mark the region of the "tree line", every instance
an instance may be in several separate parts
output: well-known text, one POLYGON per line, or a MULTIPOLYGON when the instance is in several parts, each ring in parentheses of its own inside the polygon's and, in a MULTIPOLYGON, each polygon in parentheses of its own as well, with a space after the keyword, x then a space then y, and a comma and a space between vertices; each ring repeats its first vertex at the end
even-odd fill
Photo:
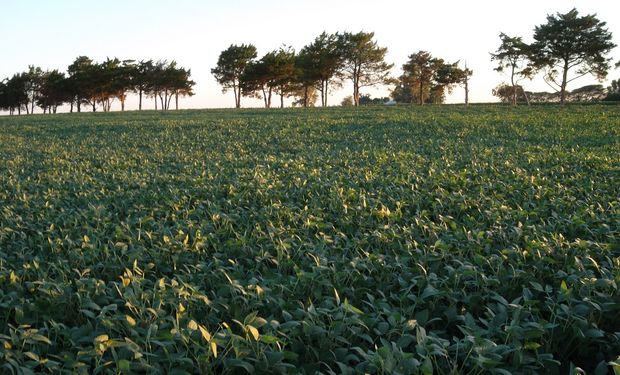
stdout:
POLYGON ((284 107, 284 98, 289 97, 295 98, 294 104, 306 107, 313 106, 320 96, 320 106, 327 107, 330 91, 342 87, 344 82, 349 81, 353 90, 350 100, 355 107, 360 104, 363 88, 384 84, 396 85, 393 95, 398 101, 422 104, 429 102, 440 103, 445 100, 445 92, 451 90, 456 84, 465 84, 473 71, 457 67, 459 62, 447 63, 442 59, 432 57, 429 52, 421 51, 410 56, 410 60, 403 67, 403 75, 396 80, 389 76, 394 65, 385 61, 387 48, 379 46, 374 39, 374 33, 361 31, 357 33, 346 32, 331 34, 324 32, 298 52, 288 45, 265 54, 259 60, 256 47, 251 44, 232 45, 220 53, 216 67, 212 69, 212 73, 225 92, 232 91, 235 99, 235 107, 240 108, 242 97, 252 97, 262 99, 266 108, 272 107, 272 96, 277 95, 280 99, 280 107, 284 107))
MULTIPOLYGON (((312 106, 320 99, 320 106, 327 107, 330 93, 350 82, 353 94, 344 100, 356 106, 372 100, 361 93, 363 89, 379 85, 392 85, 391 97, 396 102, 422 105, 428 103, 443 103, 447 94, 458 86, 463 86, 468 104, 469 80, 474 72, 456 61, 449 62, 426 51, 416 51, 402 66, 402 73, 397 79, 390 76, 394 65, 385 61, 388 49, 377 44, 373 32, 340 32, 332 34, 324 32, 298 51, 287 45, 258 57, 257 48, 251 44, 234 44, 221 52, 216 65, 211 71, 224 92, 233 91, 236 107, 240 109, 242 97, 259 98, 267 109, 279 98, 279 106, 284 107, 284 98, 294 98, 293 105, 312 106)), ((11 114, 32 113, 37 106, 45 113, 55 113, 60 105, 69 104, 71 113, 76 109, 79 113, 83 105, 109 112, 113 100, 119 100, 123 111, 128 93, 137 93, 141 111, 143 98, 153 98, 156 109, 169 110, 173 99, 178 110, 178 97, 192 96, 194 83, 190 78, 190 70, 178 67, 175 61, 142 61, 111 59, 98 63, 81 55, 67 69, 66 73, 56 70, 46 71, 31 65, 27 71, 0 82, 0 110, 8 110, 11 114)), ((581 16, 575 8, 564 14, 548 15, 546 23, 535 26, 531 43, 526 43, 522 37, 500 33, 500 46, 491 55, 491 60, 497 64, 495 70, 507 74, 511 82, 499 84, 492 92, 502 100, 514 104, 521 100, 529 103, 530 96, 552 100, 556 97, 562 103, 571 98, 595 97, 597 89, 588 93, 581 89, 570 91, 566 88, 573 81, 588 74, 603 81, 611 67, 611 61, 607 56, 615 46, 607 26, 594 15, 581 16), (558 94, 530 93, 524 90, 521 82, 539 75, 558 94)), ((617 84, 613 82, 608 98, 618 91, 617 84)))
POLYGON ((66 73, 58 70, 44 71, 39 67, 30 66, 26 72, 18 73, 7 79, 0 81, 0 110, 8 111, 11 115, 20 114, 24 111, 28 114, 34 113, 35 108, 41 108, 44 113, 56 113, 58 106, 68 104, 71 112, 81 112, 83 106, 88 106, 94 113, 99 107, 105 112, 111 111, 112 101, 119 100, 123 112, 128 93, 136 93, 139 98, 139 111, 143 108, 143 97, 154 99, 154 109, 169 110, 173 99, 177 110, 179 97, 192 96, 195 83, 190 79, 191 71, 181 67, 174 61, 161 60, 157 61, 149 60, 138 61, 132 60, 107 59, 99 64, 85 56, 80 56, 68 67, 66 73))
MULTIPOLYGON (((444 103, 446 94, 461 85, 465 90, 465 104, 469 101, 469 79, 474 72, 466 66, 461 69, 459 62, 448 62, 425 51, 414 52, 402 67, 402 75, 395 80, 389 76, 393 65, 384 61, 388 49, 378 46, 374 39, 374 32, 363 32, 323 34, 297 52, 291 47, 284 47, 266 54, 258 60, 256 47, 251 44, 232 45, 221 53, 212 73, 225 92, 233 90, 235 98, 235 107, 240 108, 242 97, 262 98, 267 109, 271 106, 272 95, 279 95, 281 107, 285 97, 296 97, 294 104, 310 107, 320 97, 322 106, 327 106, 329 93, 349 80, 354 92, 342 102, 360 105, 361 89, 381 84, 392 84, 391 98, 397 102, 422 104, 429 103, 444 103)), ((508 73, 510 84, 502 83, 492 91, 495 95, 516 105, 519 96, 529 101, 527 93, 519 83, 524 79, 532 79, 538 74, 556 92, 560 102, 565 103, 568 92, 579 98, 596 96, 583 90, 566 91, 568 84, 581 77, 591 74, 601 82, 610 70, 610 59, 606 57, 616 45, 612 41, 612 34, 595 15, 580 16, 576 8, 564 14, 559 13, 547 16, 547 22, 534 28, 533 43, 527 44, 522 38, 500 33, 500 46, 491 56, 491 60, 497 63, 496 71, 508 73)))

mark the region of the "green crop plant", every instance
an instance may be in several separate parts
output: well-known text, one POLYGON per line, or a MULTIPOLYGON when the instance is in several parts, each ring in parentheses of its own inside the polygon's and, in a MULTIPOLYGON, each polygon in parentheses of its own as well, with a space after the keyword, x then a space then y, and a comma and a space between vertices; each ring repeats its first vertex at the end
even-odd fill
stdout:
POLYGON ((619 373, 620 353, 620 110, 613 106, 522 107, 484 106, 432 106, 354 109, 222 110, 0 117, 0 372, 10 374, 56 373, 65 374, 243 374, 444 374, 619 373))

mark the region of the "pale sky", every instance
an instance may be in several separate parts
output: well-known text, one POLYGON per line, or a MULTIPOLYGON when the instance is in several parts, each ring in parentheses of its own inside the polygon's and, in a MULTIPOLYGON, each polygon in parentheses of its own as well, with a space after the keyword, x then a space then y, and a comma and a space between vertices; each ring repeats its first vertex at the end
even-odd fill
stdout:
MULTIPOLYGON (((65 69, 78 55, 86 55, 99 62, 110 56, 125 59, 174 59, 182 66, 191 68, 196 96, 181 101, 181 108, 231 107, 234 103, 232 93, 223 94, 210 72, 220 52, 231 44, 252 43, 258 48, 259 56, 284 44, 300 49, 323 31, 375 31, 378 44, 389 48, 387 61, 395 64, 394 77, 400 76, 400 68, 409 55, 419 50, 426 50, 449 61, 464 60, 475 73, 470 82, 470 97, 472 102, 495 101, 491 89, 508 78, 494 71, 489 54, 499 46, 499 32, 523 37, 526 42, 531 41, 534 26, 544 23, 547 14, 568 11, 575 6, 581 14, 596 13, 600 19, 607 22, 616 44, 620 45, 620 0, 570 0, 472 1, 442 0, 429 1, 399 0, 390 1, 344 0, 241 0, 215 1, 183 0, 111 0, 98 2, 66 0, 1 0, 2 4, 0 15, 0 32, 2 43, 0 57, 0 78, 25 70, 30 63, 46 69, 65 69)), ((540 79, 523 83, 526 89, 534 91, 551 91, 540 79)), ((346 85, 330 97, 330 104, 338 104, 344 96, 350 95, 350 86, 346 85)), ((458 87, 447 102, 463 102, 463 90, 458 87)), ((596 82, 592 76, 573 82, 571 89, 596 82)), ((388 95, 387 89, 367 89, 362 93, 370 93, 373 97, 388 95)), ((261 106, 261 101, 243 98, 242 106, 261 106)), ((620 70, 613 68, 606 82, 620 77, 620 70)), ((620 60, 620 46, 611 53, 615 61, 620 60)), ((128 104, 131 110, 135 104, 135 99, 128 104)))

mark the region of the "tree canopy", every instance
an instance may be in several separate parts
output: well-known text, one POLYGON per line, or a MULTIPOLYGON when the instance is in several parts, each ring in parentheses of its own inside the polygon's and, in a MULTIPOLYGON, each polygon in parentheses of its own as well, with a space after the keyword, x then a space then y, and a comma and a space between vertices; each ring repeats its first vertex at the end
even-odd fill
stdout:
POLYGON ((610 59, 605 56, 616 46, 612 41, 612 35, 606 27, 606 23, 599 20, 595 14, 580 16, 577 9, 573 9, 565 14, 558 13, 547 17, 547 23, 535 27, 534 31, 531 57, 533 69, 544 70, 544 79, 550 86, 561 94, 561 103, 564 103, 567 84, 585 75, 591 74, 600 80, 605 78, 610 67, 610 59), (569 71, 576 69, 576 76, 569 77, 569 71))
POLYGON ((224 93, 232 89, 235 96, 235 107, 240 109, 241 103, 242 90, 240 85, 242 76, 247 66, 251 64, 257 56, 257 52, 256 47, 251 44, 243 44, 239 45, 232 45, 220 53, 216 67, 211 70, 218 83, 222 86, 224 93))
POLYGON ((464 84, 472 73, 470 69, 462 69, 458 67, 459 62, 451 63, 446 63, 444 59, 434 57, 427 51, 419 51, 409 56, 409 60, 402 67, 403 72, 395 88, 392 92, 393 97, 397 102, 414 103, 421 105, 428 103, 442 103, 445 99, 445 93, 451 91, 455 85, 464 84))
POLYGON ((240 85, 243 95, 256 97, 264 100, 265 108, 271 108, 272 96, 274 92, 280 96, 281 107, 285 106, 283 100, 290 92, 294 91, 294 85, 297 79, 295 51, 290 47, 283 47, 277 50, 267 53, 259 61, 250 61, 242 73, 240 80, 240 85))
MULTIPOLYGON (((501 43, 496 52, 491 54, 491 59, 497 63, 496 71, 501 72, 507 72, 510 78, 511 104, 516 105, 518 95, 524 95, 523 89, 518 82, 525 78, 531 78, 533 73, 532 69, 529 65, 530 57, 532 53, 532 48, 519 37, 513 37, 509 36, 504 33, 500 33, 500 37, 501 43)), ((506 94, 507 88, 502 86, 502 92, 506 94)))
POLYGON ((374 39, 374 32, 362 32, 352 33, 346 32, 339 35, 338 42, 342 55, 344 75, 351 80, 353 87, 353 93, 352 98, 355 106, 359 106, 360 92, 360 88, 374 86, 380 84, 387 84, 391 82, 390 75, 393 64, 385 63, 385 57, 387 53, 387 48, 383 47, 379 47, 377 43, 374 39))
POLYGON ((342 76, 343 58, 341 49, 339 47, 338 35, 323 32, 312 42, 308 45, 303 47, 298 55, 297 64, 299 79, 304 87, 308 87, 315 86, 320 93, 321 99, 321 106, 324 107, 328 105, 328 95, 332 86, 336 87, 340 86, 342 76))

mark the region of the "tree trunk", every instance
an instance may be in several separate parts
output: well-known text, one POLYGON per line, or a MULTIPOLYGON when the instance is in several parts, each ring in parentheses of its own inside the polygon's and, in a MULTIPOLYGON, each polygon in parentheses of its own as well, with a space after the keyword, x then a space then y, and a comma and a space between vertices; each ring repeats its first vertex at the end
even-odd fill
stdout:
POLYGON ((235 96, 235 104, 237 109, 239 109, 241 106, 241 98, 242 90, 238 83, 234 83, 233 85, 235 96))
POLYGON ((531 104, 529 98, 527 94, 523 88, 521 88, 523 94, 525 98, 527 105, 530 106, 531 104))
POLYGON ((280 95, 280 107, 281 109, 284 108, 284 94, 281 90, 280 95))
POLYGON ((268 91, 268 108, 271 108, 272 102, 272 95, 273 89, 270 87, 268 91))
POLYGON ((568 60, 565 60, 564 62, 563 72, 563 76, 561 88, 561 96, 560 100, 562 105, 566 104, 565 103, 566 90, 567 82, 567 78, 569 66, 568 65, 568 60))
POLYGON ((307 86, 304 87, 304 91, 303 104, 304 108, 307 108, 308 106, 308 93, 309 87, 307 86))
POLYGON ((517 89, 516 85, 514 81, 515 69, 514 65, 512 66, 511 75, 512 95, 512 104, 513 106, 517 105, 517 89))
POLYGON ((120 97, 121 105, 121 111, 125 112, 125 96, 123 93, 120 97))
POLYGON ((73 99, 70 104, 70 113, 73 113, 73 106, 74 104, 73 99))
POLYGON ((179 104, 178 106, 179 102, 178 97, 179 97, 178 93, 175 93, 175 110, 178 110, 179 108, 179 104))
POLYGON ((92 108, 92 112, 96 112, 96 103, 93 99, 92 108))
POLYGON ((419 99, 419 105, 423 105, 424 104, 423 95, 423 81, 421 77, 420 76, 419 89, 419 96, 418 101, 419 99))
POLYGON ((168 98, 168 100, 166 106, 166 110, 169 110, 171 101, 172 101, 173 97, 173 95, 171 91, 168 95, 168 93, 166 90, 166 94, 168 98))
POLYGON ((78 97, 76 102, 77 108, 77 112, 80 113, 81 111, 81 101, 80 97, 78 97))
POLYGON ((158 95, 155 91, 154 95, 155 107, 156 112, 158 110, 158 106, 157 97, 158 95))
POLYGON ((361 66, 358 70, 358 66, 354 68, 353 81, 353 98, 354 106, 358 106, 359 104, 359 77, 360 73, 359 69, 361 69, 361 66))
POLYGON ((327 107, 328 105, 328 94, 329 80, 325 80, 324 96, 324 100, 323 107, 327 107))
POLYGON ((143 110, 142 109, 142 88, 140 88, 139 91, 139 111, 143 110))
POLYGON ((267 92, 264 86, 261 89, 261 90, 263 94, 264 107, 267 108, 269 108, 267 92))
POLYGON ((469 104, 469 93, 468 82, 468 78, 466 75, 465 82, 465 105, 468 106, 469 104))

